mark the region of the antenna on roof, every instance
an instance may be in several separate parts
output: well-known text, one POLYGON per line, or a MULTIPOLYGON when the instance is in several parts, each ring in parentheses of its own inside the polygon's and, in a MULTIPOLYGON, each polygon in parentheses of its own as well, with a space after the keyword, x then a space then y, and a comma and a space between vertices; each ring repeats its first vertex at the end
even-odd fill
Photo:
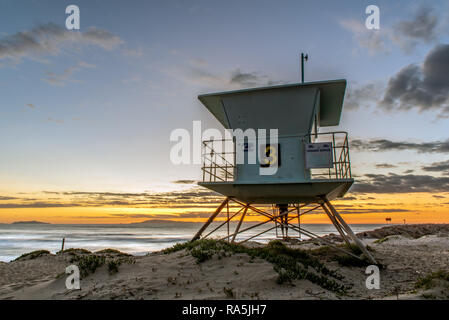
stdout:
POLYGON ((308 61, 308 54, 301 53, 301 79, 303 84, 304 82, 304 60, 307 61, 308 61))

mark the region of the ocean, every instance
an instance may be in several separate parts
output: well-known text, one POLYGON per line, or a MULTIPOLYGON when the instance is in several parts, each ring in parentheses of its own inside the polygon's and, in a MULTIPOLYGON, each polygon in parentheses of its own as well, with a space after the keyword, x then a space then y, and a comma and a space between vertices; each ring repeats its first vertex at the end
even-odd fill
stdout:
MULTIPOLYGON (((71 225, 65 224, 0 224, 0 261, 8 262, 27 252, 43 249, 55 253, 61 249, 62 239, 65 238, 65 249, 72 248, 82 248, 92 251, 96 251, 108 248, 112 248, 135 255, 144 255, 150 252, 160 250, 191 239, 201 226, 201 223, 161 222, 155 223, 131 224, 75 224, 71 225)), ((333 225, 327 224, 303 224, 303 228, 320 236, 332 233, 338 234, 333 225)), ((355 233, 371 230, 384 226, 380 224, 352 224, 352 228, 355 233)), ((238 236, 236 240, 242 239, 262 232, 268 226, 260 226, 247 231, 238 236)), ((272 230, 255 239, 261 242, 267 242, 276 237, 276 231, 272 230)), ((226 224, 213 236, 222 237, 227 235, 226 224)), ((203 235, 214 228, 217 224, 212 224, 203 235)), ((249 223, 242 225, 241 230, 253 225, 249 223)), ((236 223, 232 223, 230 227, 230 232, 235 229, 236 223)), ((289 236, 296 235, 290 229, 289 236)))

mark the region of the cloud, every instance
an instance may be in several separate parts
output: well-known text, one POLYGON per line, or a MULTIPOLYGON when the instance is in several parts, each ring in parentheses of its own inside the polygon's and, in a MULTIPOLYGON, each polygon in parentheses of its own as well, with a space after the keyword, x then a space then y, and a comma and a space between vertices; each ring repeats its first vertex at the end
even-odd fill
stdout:
POLYGON ((379 110, 388 112, 397 111, 407 111, 415 109, 420 112, 429 111, 436 111, 439 118, 449 118, 449 44, 439 44, 430 50, 426 56, 422 64, 410 64, 405 66, 396 73, 391 76, 386 83, 380 82, 374 82, 359 86, 350 86, 347 91, 344 103, 345 110, 356 110, 362 107, 376 106, 379 110))
POLYGON ((29 57, 47 55, 57 55, 61 50, 66 48, 71 45, 91 45, 100 47, 106 50, 112 50, 124 42, 119 37, 112 34, 107 31, 92 27, 88 28, 85 32, 71 31, 53 23, 48 23, 39 25, 32 29, 27 31, 23 31, 0 39, 0 60, 5 59, 10 59, 18 61, 25 57, 29 57))
POLYGON ((17 199, 19 198, 7 196, 0 196, 0 201, 11 200, 17 199))
POLYGON ((4 209, 17 208, 45 208, 64 207, 75 207, 80 206, 79 204, 67 203, 68 204, 60 203, 40 202, 34 202, 32 203, 4 203, 0 204, 0 208, 4 209))
POLYGON ((186 82, 190 84, 206 85, 219 86, 221 87, 228 83, 227 79, 223 76, 216 74, 214 74, 201 68, 195 66, 191 66, 184 70, 184 69, 171 72, 170 71, 171 75, 186 82))
POLYGON ((355 139, 350 141, 351 148, 363 151, 376 151, 374 152, 383 151, 412 150, 416 151, 420 153, 449 153, 449 139, 445 141, 425 142, 421 143, 405 142, 397 142, 385 139, 377 139, 367 140, 355 139))
POLYGON ((395 75, 389 79, 385 94, 379 106, 387 110, 399 109, 400 110, 408 110, 416 108, 420 111, 434 110, 438 110, 441 116, 449 116, 449 44, 442 44, 437 46, 429 52, 421 66, 413 64, 411 64, 403 68, 395 75))
POLYGON ((133 76, 125 78, 121 80, 122 82, 123 83, 128 85, 129 84, 134 85, 142 82, 143 81, 141 76, 137 75, 133 75, 133 76))
POLYGON ((392 38, 394 42, 400 46, 405 52, 410 52, 421 42, 428 43, 437 39, 438 37, 438 28, 439 20, 433 8, 426 6, 421 6, 415 13, 411 20, 401 21, 394 26, 392 38))
POLYGON ((123 43, 123 40, 107 31, 93 27, 89 27, 85 33, 79 33, 78 37, 81 42, 85 42, 87 44, 95 45, 101 47, 106 50, 111 50, 123 43))
POLYGON ((395 208, 375 209, 359 209, 361 208, 356 209, 352 209, 348 208, 350 209, 337 210, 342 214, 359 214, 378 213, 388 213, 405 212, 409 212, 410 210, 399 208, 395 208))
POLYGON ((430 172, 440 172, 445 174, 449 174, 449 160, 445 160, 447 161, 435 162, 430 165, 422 167, 422 170, 430 172))
POLYGON ((207 61, 201 58, 189 58, 188 63, 193 66, 200 67, 207 67, 208 65, 207 61))
POLYGON ((148 218, 155 219, 153 218, 159 219, 163 219, 167 218, 169 219, 178 218, 180 214, 136 214, 118 213, 113 213, 115 214, 111 214, 108 216, 102 218, 106 218, 114 217, 121 218, 128 218, 137 219, 148 218))
POLYGON ((200 82, 202 77, 204 80, 212 78, 220 82, 223 87, 234 88, 234 89, 251 87, 264 86, 269 86, 283 83, 282 81, 272 80, 269 76, 262 74, 258 72, 245 72, 238 69, 230 72, 229 76, 220 76, 211 74, 204 71, 200 71, 200 69, 197 69, 197 75, 199 78, 200 82))
POLYGON ((85 191, 75 191, 61 192, 61 193, 49 191, 43 191, 46 193, 69 195, 86 195, 105 196, 109 196, 130 197, 135 197, 149 195, 146 193, 123 193, 105 192, 85 191))
POLYGON ((235 83, 247 86, 249 86, 253 85, 259 81, 259 77, 256 74, 252 73, 243 73, 239 70, 237 70, 233 72, 233 73, 230 80, 231 83, 235 83))
POLYGON ((187 62, 187 67, 180 67, 182 68, 172 67, 160 71, 171 77, 184 82, 190 85, 198 85, 210 88, 212 90, 235 89, 239 89, 248 87, 265 86, 278 84, 282 84, 282 81, 274 80, 268 76, 256 71, 243 71, 238 68, 225 73, 213 73, 204 60, 190 58, 187 62))
POLYGON ((360 182, 356 182, 351 189, 351 192, 358 193, 403 193, 426 192, 446 192, 449 188, 449 177, 437 177, 426 175, 414 175, 410 174, 404 175, 400 175, 389 173, 388 175, 378 174, 367 174, 360 182))
POLYGON ((231 73, 230 82, 232 84, 236 84, 243 87, 250 87, 260 85, 271 85, 278 84, 281 82, 271 80, 268 76, 254 72, 242 72, 239 68, 231 73))
POLYGON ((73 73, 78 71, 83 68, 95 68, 95 66, 82 61, 80 61, 75 65, 67 68, 60 74, 56 74, 52 72, 46 72, 47 77, 45 78, 40 79, 52 85, 59 86, 64 86, 69 82, 80 82, 79 80, 75 80, 71 78, 71 77, 73 73))
POLYGON ((357 200, 357 197, 352 196, 349 196, 345 197, 340 199, 340 198, 336 201, 348 201, 357 200))
POLYGON ((395 165, 394 165, 386 163, 380 163, 382 164, 377 164, 375 165, 377 169, 378 168, 384 168, 386 169, 398 167, 395 165))
POLYGON ((388 35, 386 27, 379 30, 371 30, 367 29, 365 25, 358 20, 352 19, 345 19, 339 21, 340 26, 349 31, 353 34, 353 38, 357 43, 359 47, 366 48, 372 54, 380 52, 389 52, 386 42, 388 35))
MULTIPOLYGON (((143 218, 158 219, 164 220, 165 219, 175 219, 198 218, 206 218, 210 217, 211 213, 209 212, 199 212, 193 211, 195 212, 185 212, 173 214, 128 214, 124 213, 124 214, 119 213, 115 214, 110 214, 110 216, 121 218, 126 218, 139 219, 143 218)), ((222 213, 217 216, 220 217, 224 216, 224 213, 222 213)))
POLYGON ((369 83, 361 86, 349 87, 347 90, 346 96, 344 100, 344 110, 356 110, 361 107, 365 107, 370 105, 369 104, 377 102, 380 96, 382 96, 384 89, 384 85, 379 82, 369 83))
POLYGON ((194 180, 175 180, 177 181, 173 181, 173 183, 178 184, 194 184, 197 182, 194 180))
POLYGON ((418 8, 413 14, 412 19, 403 20, 398 22, 392 26, 386 26, 382 24, 379 30, 367 29, 361 20, 349 19, 344 19, 339 21, 340 26, 346 30, 352 33, 354 41, 357 43, 358 47, 367 49, 370 54, 383 53, 388 53, 392 45, 397 45, 400 49, 406 53, 411 53, 416 46, 421 43, 427 43, 436 42, 440 36, 446 32, 444 24, 445 19, 435 13, 436 9, 425 5, 418 8))
POLYGON ((65 123, 64 122, 64 120, 59 119, 55 119, 51 117, 48 117, 47 120, 49 122, 53 122, 59 124, 65 123))
POLYGON ((73 203, 77 205, 87 207, 110 206, 126 206, 136 208, 159 208, 163 207, 168 208, 215 208, 224 197, 215 192, 207 190, 197 186, 193 186, 187 190, 152 193, 130 193, 75 191, 61 192, 43 191, 43 193, 60 196, 56 200, 73 203))
POLYGON ((140 47, 136 49, 123 49, 122 52, 125 56, 132 58, 141 58, 144 54, 144 52, 142 48, 140 47))
POLYGON ((196 208, 201 209, 215 208, 224 198, 215 192, 202 189, 195 186, 184 191, 179 191, 152 193, 127 193, 75 191, 61 192, 44 191, 43 193, 52 195, 52 198, 40 199, 17 198, 13 197, 0 196, 0 200, 15 200, 15 203, 2 204, 0 208, 35 208, 58 207, 97 207, 120 206, 136 208, 176 208, 181 209, 196 208), (28 201, 33 200, 33 202, 28 201))

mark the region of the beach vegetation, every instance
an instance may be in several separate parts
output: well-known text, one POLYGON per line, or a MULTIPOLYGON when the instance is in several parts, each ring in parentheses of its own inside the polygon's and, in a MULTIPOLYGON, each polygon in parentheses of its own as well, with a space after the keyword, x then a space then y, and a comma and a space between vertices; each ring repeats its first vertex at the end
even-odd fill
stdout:
POLYGON ((343 293, 349 288, 345 285, 337 282, 343 280, 343 276, 334 271, 329 269, 316 258, 304 250, 290 248, 286 246, 279 240, 273 240, 266 245, 261 247, 251 248, 239 244, 231 243, 221 240, 206 239, 196 240, 196 241, 179 244, 167 249, 163 250, 163 253, 170 253, 185 249, 195 258, 197 263, 201 263, 210 259, 215 255, 219 256, 223 251, 229 254, 238 254, 243 253, 250 256, 250 261, 254 261, 255 258, 259 258, 269 262, 273 265, 274 270, 278 273, 277 283, 282 284, 286 282, 290 282, 296 279, 305 279, 317 284, 326 289, 339 293, 343 293))
POLYGON ((348 244, 344 244, 343 247, 352 253, 356 255, 360 255, 362 254, 362 250, 356 244, 352 243, 348 244))
POLYGON ((435 294, 431 294, 426 293, 422 294, 422 297, 429 300, 437 300, 438 298, 435 294))
POLYGON ((119 267, 124 263, 129 264, 135 264, 136 260, 132 256, 127 254, 122 254, 124 255, 121 255, 117 258, 109 259, 111 260, 106 259, 107 263, 108 271, 110 275, 117 273, 119 271, 119 267))
POLYGON ((234 298, 234 293, 232 289, 233 288, 228 288, 224 287, 223 290, 223 291, 225 294, 227 298, 234 298))
POLYGON ((174 285, 177 283, 177 279, 174 277, 168 277, 167 279, 167 283, 174 285))
POLYGON ((92 252, 88 250, 81 248, 70 248, 63 251, 59 251, 58 254, 65 253, 73 255, 80 254, 91 254, 92 252))
POLYGON ((389 238, 387 237, 383 237, 383 238, 375 240, 374 243, 376 244, 380 244, 389 240, 389 238))
POLYGON ((93 254, 89 255, 76 255, 72 258, 70 262, 75 264, 79 267, 80 273, 80 278, 82 279, 86 278, 89 274, 93 274, 100 267, 105 264, 105 258, 106 257, 93 254))
POLYGON ((121 263, 122 262, 118 259, 115 259, 108 261, 107 267, 108 265, 108 270, 109 274, 114 274, 118 272, 119 271, 119 267, 121 263))
POLYGON ((91 253, 90 251, 83 249, 68 249, 63 252, 71 254, 70 263, 76 264, 80 270, 80 274, 81 280, 91 274, 95 273, 97 269, 105 265, 110 275, 117 273, 121 264, 125 263, 130 264, 135 264, 135 258, 128 254, 112 249, 107 249, 99 251, 95 253, 91 253))
POLYGON ((252 292, 254 293, 250 293, 249 296, 252 298, 259 298, 259 292, 252 292))
MULTIPOLYGON (((347 267, 365 267, 371 264, 368 260, 364 255, 361 250, 357 245, 350 243, 352 244, 342 244, 336 246, 348 251, 354 255, 347 254, 340 251, 330 246, 323 246, 319 248, 311 250, 311 253, 315 256, 327 257, 332 260, 335 260, 339 265, 347 267)), ((374 251, 374 249, 366 245, 368 251, 374 251)))
POLYGON ((105 249, 95 252, 97 254, 107 255, 118 256, 124 256, 128 257, 132 256, 132 255, 120 251, 115 249, 114 249, 109 248, 105 249))
POLYGON ((341 254, 343 255, 337 255, 336 254, 335 259, 341 266, 350 267, 364 267, 370 264, 369 262, 363 259, 357 258, 353 256, 345 254, 341 254))
POLYGON ((26 253, 15 259, 14 261, 30 260, 38 258, 45 255, 50 255, 51 253, 47 250, 39 250, 27 253, 26 253))
POLYGON ((421 278, 416 282, 415 287, 421 289, 425 289, 425 290, 433 288, 437 286, 439 281, 445 281, 449 282, 449 271, 443 270, 438 270, 438 271, 431 273, 426 276, 421 278))

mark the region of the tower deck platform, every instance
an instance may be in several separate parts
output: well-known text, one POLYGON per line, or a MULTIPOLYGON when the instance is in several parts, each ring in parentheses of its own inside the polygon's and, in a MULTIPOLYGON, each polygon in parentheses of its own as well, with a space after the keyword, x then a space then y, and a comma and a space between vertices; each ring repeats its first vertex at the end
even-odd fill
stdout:
POLYGON ((339 179, 317 180, 312 180, 308 182, 270 183, 261 184, 255 183, 237 183, 232 181, 222 182, 198 182, 199 185, 215 191, 225 196, 237 199, 247 203, 260 204, 285 203, 311 203, 318 202, 322 197, 326 197, 329 201, 339 197, 343 197, 355 180, 351 179, 339 179))

